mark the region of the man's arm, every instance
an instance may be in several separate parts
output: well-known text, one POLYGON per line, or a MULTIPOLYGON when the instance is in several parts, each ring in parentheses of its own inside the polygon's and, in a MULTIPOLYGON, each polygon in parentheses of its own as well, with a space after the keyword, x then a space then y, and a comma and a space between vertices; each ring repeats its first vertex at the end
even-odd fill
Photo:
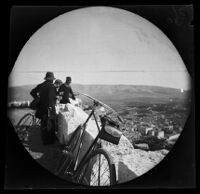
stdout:
POLYGON ((61 85, 58 90, 58 92, 59 94, 63 92, 63 86, 61 85))
POLYGON ((63 89, 63 85, 61 85, 58 91, 58 94, 61 100, 63 98, 64 90, 63 89))
POLYGON ((36 87, 35 88, 31 90, 30 94, 34 99, 38 97, 39 97, 38 94, 39 90, 38 86, 36 87))
POLYGON ((76 99, 71 87, 70 88, 70 92, 72 96, 72 99, 75 100, 76 100, 76 99))

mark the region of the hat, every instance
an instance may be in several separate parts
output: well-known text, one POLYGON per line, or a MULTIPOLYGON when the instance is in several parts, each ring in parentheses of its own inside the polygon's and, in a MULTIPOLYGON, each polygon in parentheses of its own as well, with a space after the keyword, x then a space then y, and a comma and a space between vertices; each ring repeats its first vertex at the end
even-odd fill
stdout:
POLYGON ((71 77, 66 77, 66 83, 68 81, 72 81, 71 77))
POLYGON ((54 76, 53 72, 47 72, 45 78, 43 79, 48 80, 52 80, 56 79, 54 76))
POLYGON ((63 83, 60 79, 56 79, 54 83, 57 84, 62 84, 63 83))

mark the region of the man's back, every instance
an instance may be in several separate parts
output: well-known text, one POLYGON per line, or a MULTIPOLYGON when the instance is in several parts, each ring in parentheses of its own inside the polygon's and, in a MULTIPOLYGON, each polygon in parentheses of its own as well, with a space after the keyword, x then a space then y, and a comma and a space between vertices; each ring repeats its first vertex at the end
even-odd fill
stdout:
POLYGON ((61 103, 65 103, 63 104, 70 103, 69 98, 71 93, 73 99, 75 99, 72 89, 70 85, 62 84, 59 89, 59 93, 62 97, 62 98, 60 102, 61 103))
POLYGON ((52 115, 53 116, 55 112, 56 96, 56 89, 53 83, 53 80, 56 79, 54 76, 53 72, 47 72, 45 77, 44 80, 46 80, 42 83, 38 85, 30 92, 31 96, 35 99, 39 99, 39 103, 37 104, 35 116, 40 119, 41 119, 40 126, 41 134, 41 138, 44 145, 50 144, 54 143, 55 139, 55 127, 56 127, 55 123, 55 119, 52 119, 52 117, 48 117, 49 116, 48 112, 49 113, 48 109, 51 108, 50 116, 52 115), (50 122, 50 126, 49 124, 50 122))
POLYGON ((40 101, 42 105, 43 103, 43 105, 48 107, 53 106, 55 105, 56 95, 56 90, 53 84, 54 83, 44 82, 40 85, 40 101))
POLYGON ((52 83, 48 81, 44 81, 44 82, 36 86, 37 87, 33 89, 30 94, 34 97, 33 98, 39 97, 40 99, 38 106, 39 112, 41 112, 41 114, 45 114, 48 108, 48 107, 52 107, 55 106, 56 100, 56 91, 55 87, 52 83))

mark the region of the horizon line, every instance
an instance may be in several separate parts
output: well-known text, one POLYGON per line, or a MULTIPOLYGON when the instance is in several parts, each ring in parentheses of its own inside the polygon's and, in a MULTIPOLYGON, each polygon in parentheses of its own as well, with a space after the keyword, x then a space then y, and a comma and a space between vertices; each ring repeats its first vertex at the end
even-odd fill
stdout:
MULTIPOLYGON (((71 85, 84 85, 82 86, 86 85, 88 86, 92 85, 96 86, 94 85, 103 86, 136 86, 141 87, 139 86, 144 87, 144 86, 147 87, 157 87, 166 88, 179 90, 182 89, 185 91, 189 91, 193 88, 191 87, 186 89, 180 88, 175 88, 167 86, 150 85, 134 84, 135 85, 131 84, 85 84, 75 83, 71 83, 71 85)), ((39 84, 26 84, 24 85, 7 86, 9 87, 7 88, 11 87, 9 88, 14 87, 21 87, 26 86, 37 85, 39 84)))

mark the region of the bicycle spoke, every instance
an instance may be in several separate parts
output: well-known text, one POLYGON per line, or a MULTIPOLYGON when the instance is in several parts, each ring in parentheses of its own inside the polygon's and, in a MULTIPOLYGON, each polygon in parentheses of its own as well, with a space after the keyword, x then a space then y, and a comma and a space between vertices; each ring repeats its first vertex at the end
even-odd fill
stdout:
POLYGON ((107 184, 110 184, 109 178, 110 178, 109 176, 108 179, 101 185, 108 185, 106 184, 109 180, 109 183, 107 184))
POLYGON ((27 122, 26 121, 31 117, 29 115, 28 117, 24 122, 23 124, 27 122))
POLYGON ((110 170, 108 168, 100 175, 102 176, 107 172, 109 172, 106 170, 110 170))
MULTIPOLYGON (((101 176, 105 174, 105 172, 108 172, 106 171, 110 169, 107 167, 106 170, 104 170, 104 171, 101 175, 101 176)), ((95 176, 98 172, 98 171, 93 175, 94 178, 95 176)))
POLYGON ((88 181, 87 182, 89 181, 85 178, 87 177, 84 177, 86 170, 84 168, 84 170, 79 177, 79 181, 80 183, 84 183, 84 181, 88 181))
POLYGON ((98 180, 98 185, 100 185, 100 180, 101 166, 101 162, 100 164, 101 160, 101 155, 99 155, 99 167, 98 171, 99 169, 98 180))
MULTIPOLYGON (((102 176, 107 172, 109 171, 104 171, 101 175, 101 177, 103 177, 105 179, 104 177, 106 176, 102 176)), ((107 177, 106 183, 108 179, 109 181, 110 175, 109 177, 106 173, 107 177)), ((103 184, 101 184, 101 185, 105 185, 103 184)), ((108 170, 108 168, 106 169, 108 170)), ((101 179, 100 178, 100 180, 101 180, 101 179)), ((100 185, 100 184, 99 184, 99 185, 100 185)))
POLYGON ((106 175, 106 171, 108 173, 109 172, 109 168, 107 164, 106 159, 103 157, 100 156, 102 155, 98 155, 98 159, 100 159, 94 164, 93 171, 97 170, 96 171, 96 173, 91 175, 92 186, 93 185, 105 185, 109 180, 110 176, 107 174, 106 175), (105 180, 103 184, 101 181, 101 179, 105 180), (104 178, 107 177, 106 179, 104 178), (105 166, 106 164, 106 168, 105 166), (105 168, 102 168, 103 167, 105 168))
POLYGON ((97 186, 99 184, 95 184, 98 183, 98 178, 96 181, 92 183, 93 186, 97 186))
MULTIPOLYGON (((99 180, 98 178, 94 183, 93 181, 93 185, 103 186, 104 184, 104 187, 109 180, 108 186, 109 185, 110 185, 109 177, 110 178, 108 175, 107 178, 105 182, 104 183, 100 182, 99 184, 99 180), (96 184, 97 182, 98 184, 96 184)), ((100 180, 101 180, 101 179, 100 178, 100 180)))
POLYGON ((32 118, 30 124, 30 126, 34 125, 34 118, 32 118))
POLYGON ((95 174, 94 173, 93 177, 97 177, 96 176, 98 172, 98 169, 95 174))

